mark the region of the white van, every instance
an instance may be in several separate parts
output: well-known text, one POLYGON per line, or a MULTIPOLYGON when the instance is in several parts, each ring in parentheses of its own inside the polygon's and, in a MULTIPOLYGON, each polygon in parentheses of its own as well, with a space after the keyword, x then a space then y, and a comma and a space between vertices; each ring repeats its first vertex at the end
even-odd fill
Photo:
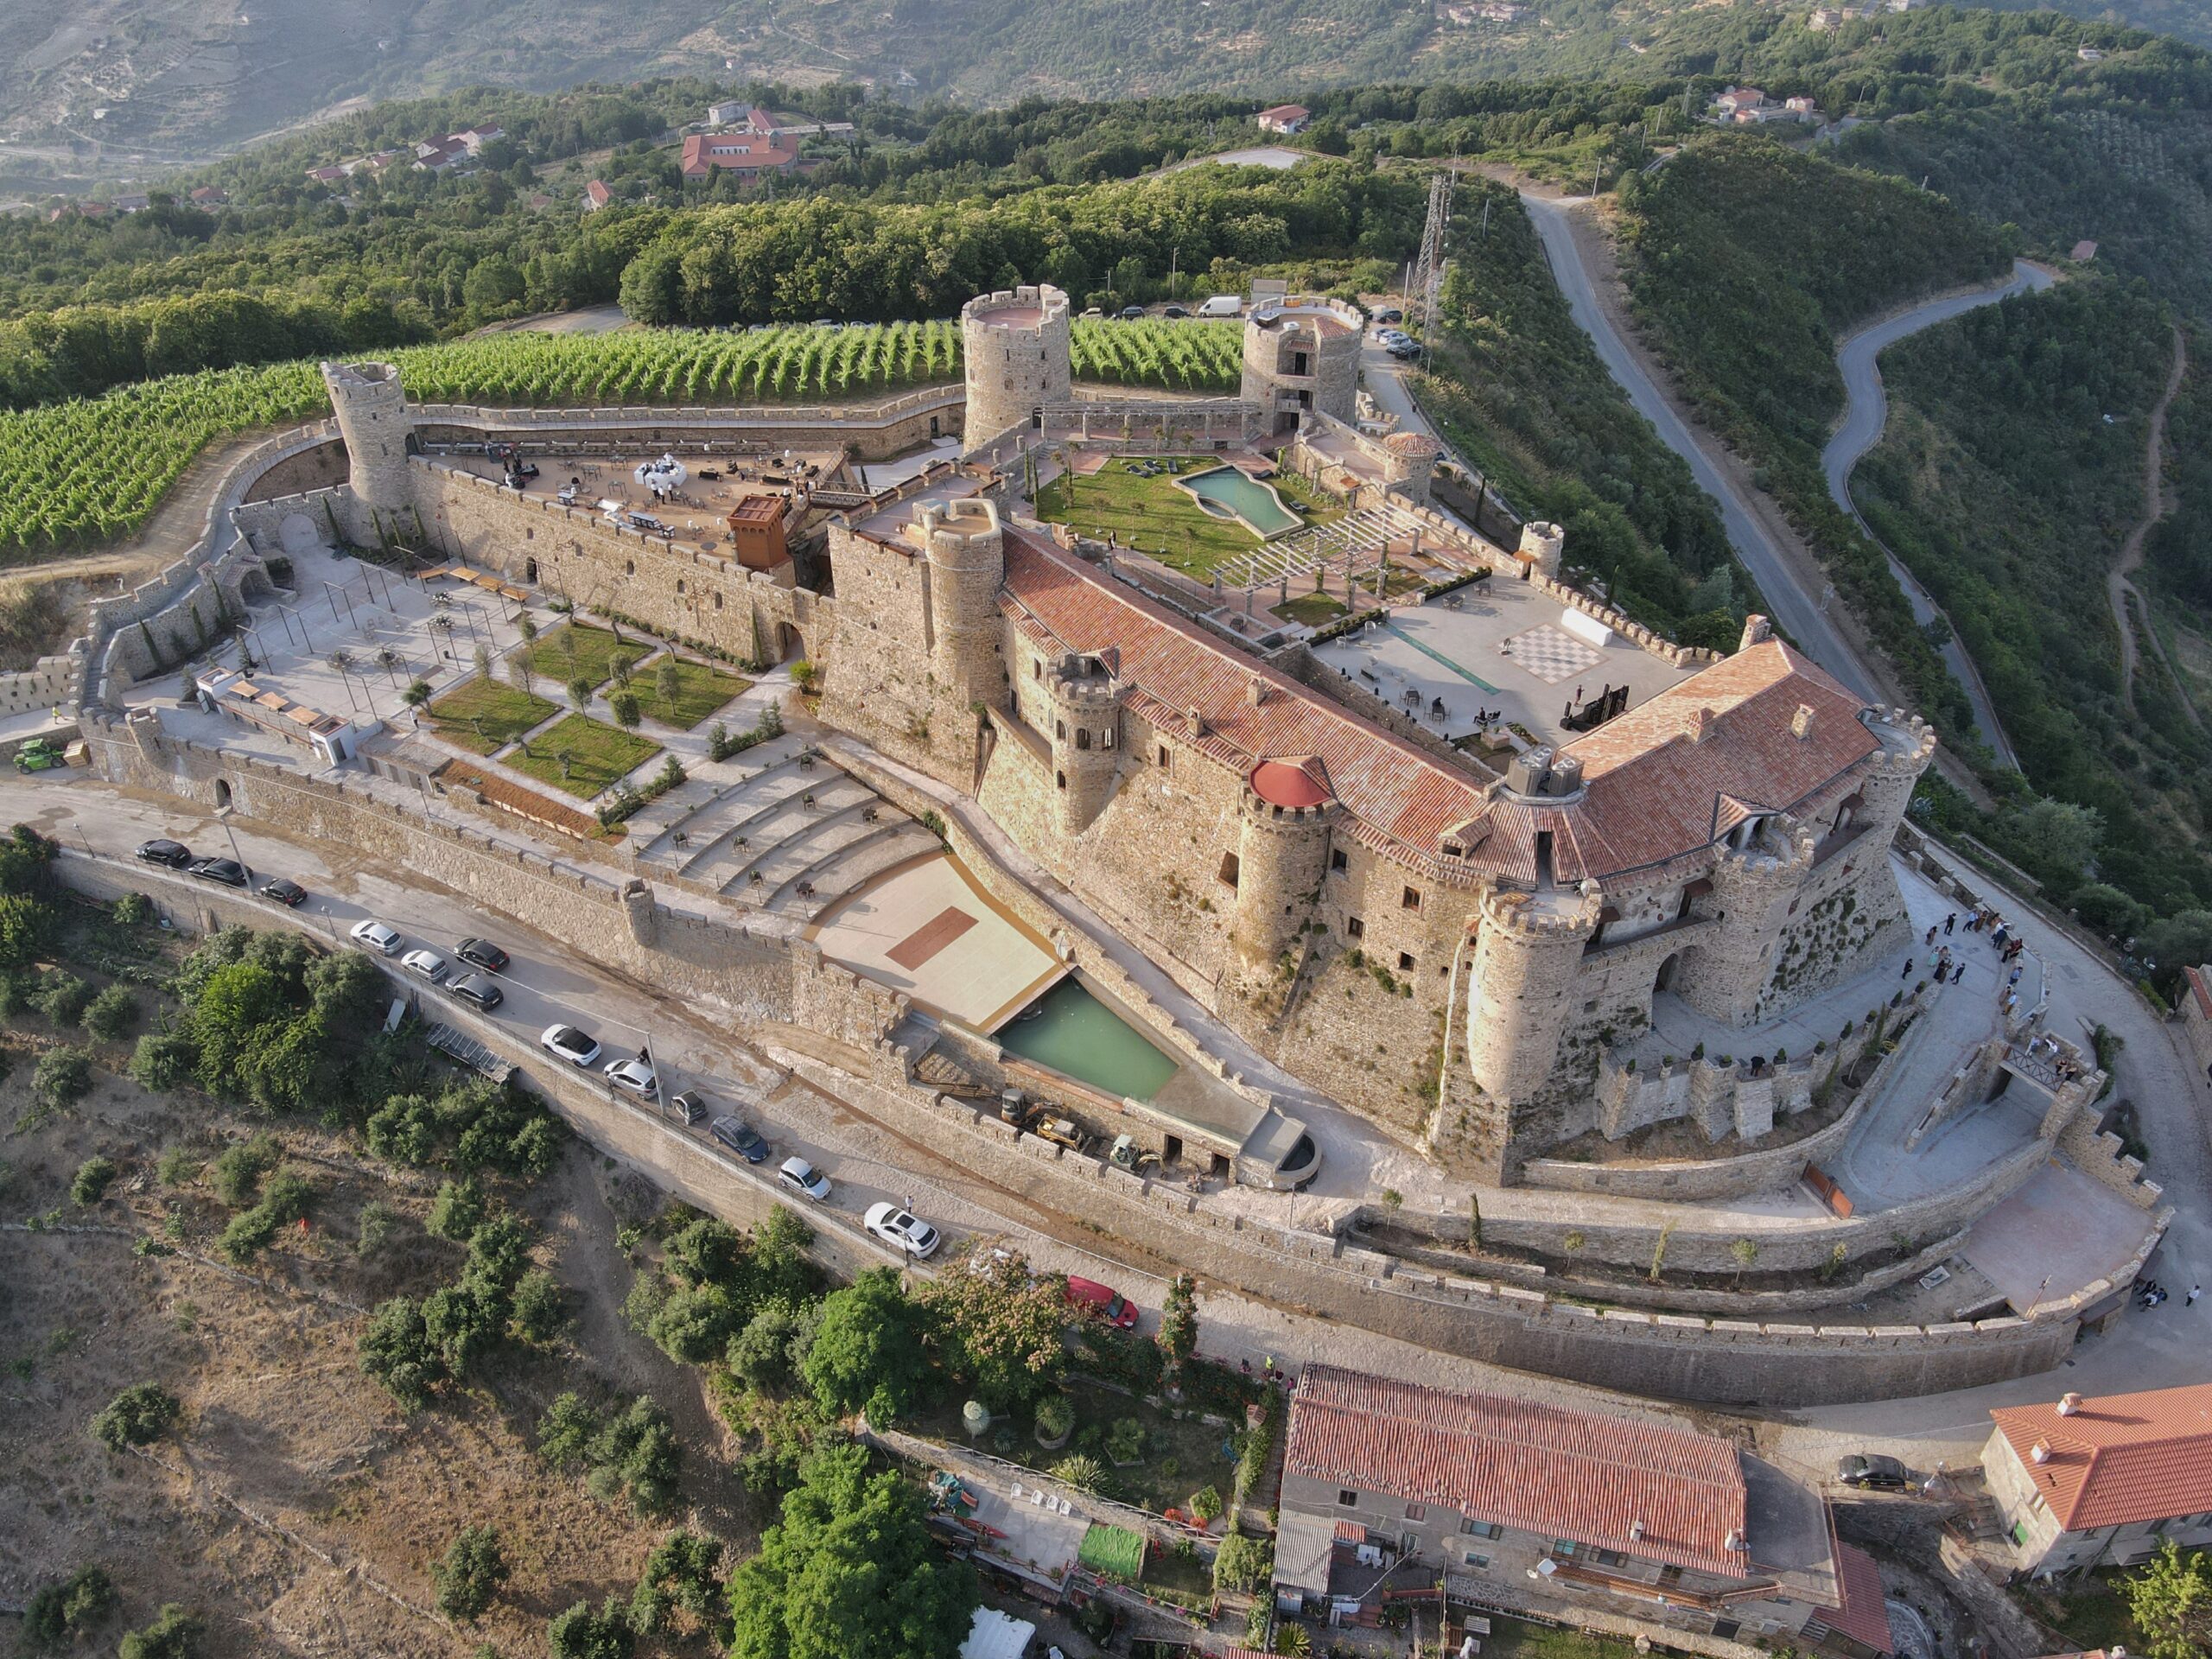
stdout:
POLYGON ((1201 318, 1232 318, 1240 315, 1243 310, 1243 302, 1240 296, 1230 295, 1217 295, 1207 299, 1198 308, 1197 315, 1201 318))

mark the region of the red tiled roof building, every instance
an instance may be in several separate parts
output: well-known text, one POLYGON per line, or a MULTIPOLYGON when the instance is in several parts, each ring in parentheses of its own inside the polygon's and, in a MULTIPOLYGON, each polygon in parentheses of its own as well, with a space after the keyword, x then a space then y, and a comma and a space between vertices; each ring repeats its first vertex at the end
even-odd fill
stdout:
POLYGON ((2066 1395, 2050 1403, 1993 1408, 1994 1430, 1984 1454, 1985 1478, 2005 1522, 2011 1550, 2021 1568, 2037 1574, 2142 1561, 2170 1538, 2185 1550, 2212 1542, 2212 1383, 2117 1395, 2066 1395))

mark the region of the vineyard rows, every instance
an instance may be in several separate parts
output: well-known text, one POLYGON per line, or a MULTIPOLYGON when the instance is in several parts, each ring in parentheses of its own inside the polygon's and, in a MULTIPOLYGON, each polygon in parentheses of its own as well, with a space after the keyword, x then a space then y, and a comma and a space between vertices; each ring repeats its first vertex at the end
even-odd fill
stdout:
MULTIPOLYGON (((423 401, 518 406, 717 405, 847 399, 956 378, 961 370, 958 325, 944 321, 828 329, 789 326, 755 331, 630 330, 597 335, 517 333, 402 350, 393 354, 410 397, 423 401)), ((315 365, 297 362, 170 377, 121 388, 100 397, 0 413, 0 558, 114 540, 137 529, 203 447, 239 432, 325 416, 329 407, 315 365)), ((1235 391, 1241 372, 1241 326, 1232 323, 1077 320, 1071 344, 1077 379, 1217 394, 1235 391)))

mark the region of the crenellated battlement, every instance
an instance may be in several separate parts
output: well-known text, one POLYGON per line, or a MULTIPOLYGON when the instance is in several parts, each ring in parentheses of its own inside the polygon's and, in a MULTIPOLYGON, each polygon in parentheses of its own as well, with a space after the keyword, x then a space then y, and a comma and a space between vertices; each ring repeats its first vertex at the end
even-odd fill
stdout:
POLYGON ((1897 708, 1885 708, 1861 716, 1870 730, 1883 741, 1880 750, 1865 762, 1869 773, 1893 773, 1916 779, 1932 761, 1939 740, 1933 728, 1923 718, 1897 708))
POLYGON ((1070 309, 1068 296, 1060 289, 1049 284, 1027 285, 976 296, 963 305, 960 315, 963 324, 1032 330, 1068 319, 1070 309), (1014 314, 1003 316, 993 316, 994 312, 1014 314))
POLYGON ((1602 891, 1596 881, 1586 881, 1578 889, 1560 889, 1541 893, 1494 887, 1484 893, 1479 902, 1480 925, 1509 938, 1533 944, 1580 943, 1596 930, 1604 905, 1602 891))

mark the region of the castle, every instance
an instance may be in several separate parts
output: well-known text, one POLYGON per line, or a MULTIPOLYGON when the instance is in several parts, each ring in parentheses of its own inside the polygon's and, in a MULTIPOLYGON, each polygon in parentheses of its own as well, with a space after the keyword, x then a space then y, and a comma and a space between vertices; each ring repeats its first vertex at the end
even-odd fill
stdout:
MULTIPOLYGON (((1730 657, 1664 648, 1688 674, 1572 741, 1519 743, 1498 769, 1419 740, 1289 652, 1246 649, 1121 579, 1102 551, 1027 518, 1007 470, 943 467, 830 519, 823 558, 765 570, 709 560, 569 510, 524 505, 418 454, 395 372, 371 365, 326 372, 351 471, 333 513, 359 541, 410 530, 472 561, 744 658, 808 656, 820 672, 822 720, 972 798, 1031 857, 1122 931, 1217 1016, 1291 1071, 1313 1079, 1450 1168, 1497 1182, 1562 1141, 1686 1117, 1713 1141, 1758 1139, 1802 1097, 1744 1084, 1743 1067, 1652 1065, 1625 1085, 1662 993, 1720 1032, 1755 1029, 1893 948, 1906 925, 1886 849, 1935 740, 1917 718, 1866 706, 1752 618, 1730 657)), ((1066 296, 1044 287, 982 297, 964 312, 968 448, 1033 427, 1071 397, 1066 296)), ((1345 308, 1296 300, 1262 309, 1247 326, 1245 394, 1257 426, 1334 422, 1348 395, 1345 308)), ((1559 587, 1560 532, 1536 524, 1497 574, 1594 609, 1559 587)))

